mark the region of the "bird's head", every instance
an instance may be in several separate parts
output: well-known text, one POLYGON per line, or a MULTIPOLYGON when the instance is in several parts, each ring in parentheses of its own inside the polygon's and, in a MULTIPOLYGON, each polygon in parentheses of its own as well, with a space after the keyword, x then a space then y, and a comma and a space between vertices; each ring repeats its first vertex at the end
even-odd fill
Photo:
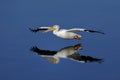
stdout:
POLYGON ((50 32, 51 31, 58 30, 59 29, 59 25, 55 25, 51 27, 46 30, 45 32, 50 32))

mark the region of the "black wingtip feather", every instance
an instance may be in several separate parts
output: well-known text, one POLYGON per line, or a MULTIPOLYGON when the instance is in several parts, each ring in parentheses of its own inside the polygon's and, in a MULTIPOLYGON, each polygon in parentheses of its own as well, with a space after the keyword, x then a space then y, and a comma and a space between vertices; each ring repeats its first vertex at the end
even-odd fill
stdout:
POLYGON ((30 50, 34 52, 39 52, 41 50, 35 46, 30 49, 30 50))
POLYGON ((30 31, 34 32, 38 32, 40 30, 38 29, 33 29, 29 28, 30 31))
POLYGON ((84 30, 87 32, 95 33, 106 34, 104 32, 91 30, 84 30))
POLYGON ((49 56, 47 55, 52 56, 58 52, 56 51, 52 51, 46 50, 42 50, 35 46, 30 49, 30 50, 38 54, 39 55, 44 55, 49 56))

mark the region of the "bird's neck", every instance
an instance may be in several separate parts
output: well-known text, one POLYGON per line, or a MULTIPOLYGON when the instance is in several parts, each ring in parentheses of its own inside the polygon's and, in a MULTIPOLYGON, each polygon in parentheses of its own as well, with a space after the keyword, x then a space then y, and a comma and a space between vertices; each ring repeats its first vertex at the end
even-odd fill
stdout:
POLYGON ((53 34, 57 34, 57 33, 59 30, 59 28, 55 30, 54 29, 53 34))

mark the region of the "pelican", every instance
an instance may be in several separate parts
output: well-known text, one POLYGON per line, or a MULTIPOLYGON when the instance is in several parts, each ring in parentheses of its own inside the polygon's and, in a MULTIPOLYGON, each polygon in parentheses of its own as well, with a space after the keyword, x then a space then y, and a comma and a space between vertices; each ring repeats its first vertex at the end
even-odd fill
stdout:
POLYGON ((84 63, 91 62, 97 62, 101 63, 103 60, 102 59, 94 58, 90 56, 86 56, 78 54, 77 51, 82 49, 82 48, 81 44, 77 44, 73 46, 68 46, 63 48, 58 51, 43 50, 36 47, 32 47, 30 50, 37 53, 39 55, 45 58, 43 58, 43 59, 53 63, 55 64, 59 63, 60 59, 61 58, 70 59, 75 61, 84 63))
POLYGON ((33 32, 37 32, 41 30, 46 30, 44 31, 45 33, 48 32, 53 31, 53 34, 57 36, 58 37, 69 40, 73 39, 80 40, 82 36, 76 33, 82 31, 87 32, 96 33, 105 34, 103 32, 91 30, 82 28, 77 28, 67 29, 69 30, 65 29, 60 29, 59 31, 59 25, 54 25, 51 27, 39 27, 34 29, 28 28, 33 32))

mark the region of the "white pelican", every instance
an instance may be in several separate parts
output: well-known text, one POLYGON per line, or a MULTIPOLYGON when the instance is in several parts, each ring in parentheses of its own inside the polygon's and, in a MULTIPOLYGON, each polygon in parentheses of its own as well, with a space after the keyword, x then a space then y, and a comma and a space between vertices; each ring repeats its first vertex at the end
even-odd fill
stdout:
POLYGON ((94 58, 90 56, 84 56, 77 53, 78 50, 82 49, 82 46, 79 44, 75 44, 77 45, 65 47, 61 49, 58 51, 43 50, 40 49, 36 47, 32 47, 31 50, 31 51, 35 52, 39 55, 45 58, 42 58, 48 61, 56 64, 59 63, 60 59, 58 58, 66 58, 76 61, 84 63, 91 62, 99 62, 100 63, 104 61, 102 59, 94 58))
POLYGON ((30 30, 34 32, 38 32, 40 30, 46 30, 44 32, 54 31, 53 32, 53 34, 61 38, 71 40, 71 39, 75 39, 80 40, 82 36, 76 33, 77 32, 83 31, 87 32, 96 33, 105 34, 102 32, 96 31, 82 28, 78 28, 68 29, 69 30, 65 29, 60 29, 59 31, 59 25, 55 25, 51 27, 39 27, 35 29, 28 28, 30 29, 30 30))

